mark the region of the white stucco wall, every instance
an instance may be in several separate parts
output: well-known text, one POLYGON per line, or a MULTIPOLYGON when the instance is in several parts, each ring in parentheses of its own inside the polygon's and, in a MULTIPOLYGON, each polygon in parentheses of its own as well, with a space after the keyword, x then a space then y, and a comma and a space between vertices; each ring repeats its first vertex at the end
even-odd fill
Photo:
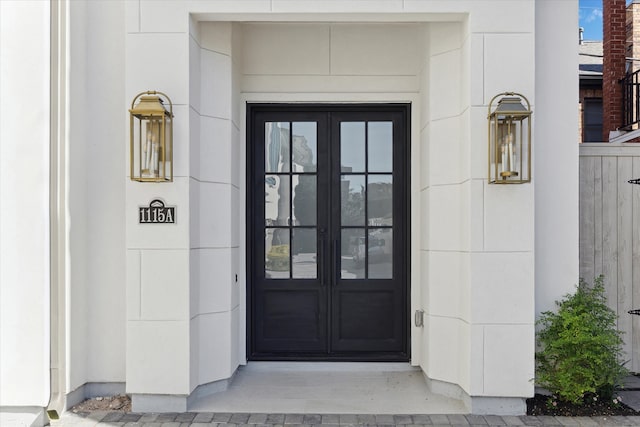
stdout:
MULTIPOLYGON (((245 107, 245 102, 412 102, 412 228, 415 236, 412 255, 412 309, 424 309, 427 315, 424 329, 412 328, 412 363, 420 364, 429 378, 456 385, 473 397, 525 397, 533 392, 533 317, 574 284, 577 276, 577 144, 574 148, 576 84, 573 36, 577 2, 476 0, 442 1, 310 1, 261 0, 250 2, 117 1, 103 2, 70 2, 68 186, 67 393, 89 382, 124 382, 129 393, 186 396, 200 385, 228 378, 245 359, 245 107), (506 90, 524 93, 534 105, 534 183, 515 186, 486 185, 486 105, 493 95, 506 90), (127 179, 127 107, 137 92, 158 89, 172 97, 175 116, 175 181, 169 184, 134 183, 127 179), (137 208, 157 196, 177 207, 177 225, 137 225, 137 208)), ((0 405, 46 405, 48 387, 48 150, 48 72, 48 8, 42 2, 0 2, 2 9, 2 258, 2 328, 0 405), (4 392, 15 384, 5 372, 17 359, 4 342, 21 342, 31 358, 22 394, 4 392), (23 61, 24 42, 33 43, 26 72, 5 66, 23 61), (16 182, 14 166, 22 162, 35 172, 16 182), (41 316, 20 317, 15 308, 33 307, 41 316), (25 128, 39 131, 32 148, 23 134, 25 128), (30 99, 30 104, 8 103, 6 93, 30 99), (25 321, 29 334, 16 334, 25 321), (42 84, 18 85, 21 80, 42 84)))
MULTIPOLYGON (((573 290, 578 281, 579 273, 578 199, 579 193, 578 169, 579 163, 577 134, 578 118, 574 111, 578 96, 578 77, 574 70, 578 68, 576 52, 575 31, 578 25, 577 1, 557 2, 550 0, 538 0, 536 4, 536 96, 538 107, 535 114, 534 128, 536 144, 534 154, 536 184, 535 195, 536 235, 535 239, 536 255, 536 313, 554 309, 554 302, 573 290), (557 176, 558 170, 562 170, 562 179, 557 176)), ((594 278, 584 277, 588 282, 594 278)))
POLYGON ((0 6, 0 121, 0 260, 0 407, 13 406, 46 406, 49 398, 49 113, 49 3, 37 1, 1 1, 0 6))
MULTIPOLYGON (((189 12, 183 3, 165 3, 163 10, 154 10, 142 2, 139 8, 128 6, 128 53, 134 60, 128 64, 128 86, 137 85, 143 75, 147 86, 161 87, 190 108, 189 130, 175 132, 190 140, 191 164, 181 172, 177 166, 174 200, 189 209, 190 235, 176 227, 175 237, 158 241, 156 237, 127 232, 139 245, 168 250, 190 248, 189 261, 181 261, 178 277, 191 282, 191 298, 208 288, 223 305, 205 310, 190 303, 190 352, 203 355, 201 320, 221 318, 223 343, 232 327, 222 318, 235 310, 233 273, 237 267, 227 254, 233 253, 238 224, 231 222, 238 210, 235 184, 223 167, 209 169, 223 172, 221 176, 207 177, 201 161, 208 159, 213 166, 218 158, 203 151, 205 135, 216 133, 220 158, 234 160, 233 129, 243 129, 243 124, 230 118, 241 106, 229 109, 238 93, 232 77, 234 68, 243 71, 240 89, 244 101, 369 101, 412 100, 420 117, 422 166, 416 178, 423 193, 421 204, 413 210, 421 220, 424 268, 419 270, 416 294, 429 314, 420 349, 422 366, 431 378, 456 384, 473 396, 526 396, 532 393, 534 296, 534 184, 505 187, 486 185, 486 111, 488 100, 499 91, 516 90, 534 100, 534 2, 500 3, 501 16, 491 13, 497 2, 359 2, 263 2, 248 4, 199 3, 196 17, 204 20, 341 21, 341 12, 361 12, 359 20, 374 20, 363 13, 386 12, 384 20, 405 20, 392 12, 413 12, 412 20, 455 20, 453 24, 432 24, 427 35, 428 48, 411 43, 388 52, 370 36, 359 50, 373 49, 365 68, 346 52, 354 43, 348 39, 349 31, 380 31, 386 41, 393 38, 395 25, 333 24, 201 24, 199 33, 188 19, 175 19, 189 12), (163 72, 146 73, 153 53, 134 59, 143 46, 153 46, 153 40, 170 46, 169 56, 178 59, 163 72), (202 275, 202 257, 206 254, 211 262, 224 262, 216 272, 223 275, 214 285, 202 275), (234 27, 243 37, 240 58, 231 46, 234 27), (214 200, 228 200, 231 211, 212 208, 214 200), (382 63, 374 58, 404 54, 408 57, 382 63), (420 53, 410 52, 416 46, 430 57, 423 62, 420 53), (185 68, 184 51, 188 44, 190 66, 185 68), (280 59, 282 51, 289 54, 286 68, 280 59), (231 234, 225 229, 214 229, 218 223, 230 225, 231 234), (512 337, 509 349, 502 345, 504 336, 512 337), (460 337, 454 347, 449 346, 451 335, 460 337), (189 175, 188 191, 179 177, 189 175), (389 67, 405 67, 400 72, 384 70, 389 67), (194 163, 194 153, 199 154, 199 164, 194 163), (223 295, 232 295, 229 305, 223 295), (450 364, 452 354, 459 363, 450 364)), ((173 349, 179 361, 191 360, 188 389, 217 375, 201 375, 206 358, 199 356, 196 370, 194 355, 173 349)), ((183 284, 162 297, 182 301, 188 291, 183 284)), ((128 192, 137 201, 151 196, 147 189, 128 192)), ((239 188, 242 195, 243 153, 241 149, 239 188)), ((150 327, 167 332, 159 322, 150 327)), ((187 316, 182 311, 176 315, 186 323, 187 316)), ((169 188, 157 188, 156 193, 170 192, 169 188)), ((240 254, 246 249, 239 238, 240 254)), ((172 389, 186 390, 172 382, 172 389)), ((424 36, 417 34, 411 38, 420 41, 424 36)), ((179 377, 186 382, 186 371, 179 377)))
POLYGON ((124 154, 128 136, 126 126, 114 126, 109 123, 120 122, 126 117, 124 90, 124 1, 96 2, 71 2, 69 6, 68 101, 68 122, 66 196, 68 219, 67 294, 67 369, 66 392, 70 393, 87 383, 123 383, 125 379, 125 281, 125 230, 124 217, 126 166, 124 154))
POLYGON ((486 120, 488 103, 493 96, 504 91, 518 91, 533 101, 534 75, 532 65, 534 53, 533 2, 519 2, 520 14, 511 19, 521 19, 520 27, 501 28, 493 32, 486 31, 486 10, 470 9, 468 20, 457 23, 430 24, 430 61, 422 81, 430 90, 421 92, 430 105, 422 115, 422 158, 421 199, 423 226, 421 240, 422 260, 422 300, 427 316, 422 342, 422 366, 429 378, 460 386, 470 396, 491 398, 495 396, 525 397, 532 394, 534 307, 534 240, 533 183, 514 186, 487 185, 487 161, 486 120))
POLYGON ((89 2, 87 42, 90 47, 87 52, 88 95, 98 101, 90 103, 88 111, 90 117, 86 137, 77 143, 86 143, 89 159, 100 159, 98 172, 92 162, 87 162, 87 242, 89 254, 87 265, 87 283, 90 290, 87 297, 88 312, 87 317, 88 330, 87 341, 87 382, 125 382, 125 313, 126 301, 125 240, 125 195, 124 186, 127 164, 124 160, 121 148, 126 146, 128 134, 125 126, 95 125, 94 120, 101 117, 112 118, 118 122, 126 113, 122 107, 127 101, 124 96, 124 72, 125 58, 123 54, 125 45, 124 10, 125 0, 104 2, 89 2))
MULTIPOLYGON (((486 108, 490 97, 502 91, 519 91, 534 101, 534 1, 504 2, 305 2, 262 1, 250 4, 201 2, 192 11, 183 3, 165 1, 163 9, 128 6, 127 67, 127 97, 147 88, 162 88, 174 99, 178 124, 176 141, 190 141, 176 149, 176 183, 162 186, 128 185, 128 211, 157 194, 173 199, 189 220, 169 229, 166 236, 153 235, 130 221, 128 232, 131 306, 136 310, 128 325, 133 337, 153 336, 186 344, 190 350, 175 346, 163 354, 169 359, 141 366, 150 343, 130 338, 128 349, 129 370, 128 389, 135 393, 187 393, 200 383, 226 377, 226 367, 211 373, 206 361, 220 362, 216 366, 229 366, 235 346, 228 342, 238 331, 232 319, 244 324, 244 278, 241 272, 237 298, 234 275, 246 267, 235 262, 234 251, 242 262, 244 250, 244 121, 233 118, 242 116, 244 108, 236 100, 278 102, 411 101, 415 112, 412 149, 423 161, 414 171, 413 186, 421 191, 420 204, 413 203, 414 229, 421 231, 422 256, 415 254, 414 261, 423 260, 425 268, 414 267, 413 307, 427 309, 428 319, 422 335, 414 328, 414 344, 421 342, 414 355, 430 378, 457 385, 472 396, 527 396, 532 393, 534 296, 534 184, 504 187, 486 184, 486 108), (154 253, 146 268, 171 268, 171 280, 162 280, 160 273, 153 286, 145 285, 144 260, 154 253), (170 361, 185 368, 163 386, 151 377, 170 361), (456 21, 428 24, 426 34, 418 24, 365 24, 374 21, 456 21), (195 24, 187 19, 190 11, 200 20, 268 22, 195 24), (205 345, 208 331, 218 330, 218 352, 205 345), (363 23, 341 23, 343 12, 358 12, 363 23), (157 58, 169 56, 175 60, 161 68, 157 58), (170 310, 144 310, 152 302, 170 310), (236 157, 234 139, 240 134, 240 155, 236 157), (352 40, 349 35, 364 33, 369 36, 352 40), (502 345, 504 336, 509 336, 513 345, 502 345), (416 15, 394 16, 394 12, 411 12, 416 15), (499 5, 502 12, 499 17, 491 11, 499 5), (299 21, 284 25, 268 21, 299 21), (368 17, 365 12, 386 14, 368 17), (451 335, 460 338, 451 346, 451 335), (137 378, 145 369, 150 375, 137 378), (241 171, 236 181, 233 170, 241 171), (167 329, 169 319, 174 332, 167 329)), ((244 353, 244 340, 239 341, 239 353, 244 353)))

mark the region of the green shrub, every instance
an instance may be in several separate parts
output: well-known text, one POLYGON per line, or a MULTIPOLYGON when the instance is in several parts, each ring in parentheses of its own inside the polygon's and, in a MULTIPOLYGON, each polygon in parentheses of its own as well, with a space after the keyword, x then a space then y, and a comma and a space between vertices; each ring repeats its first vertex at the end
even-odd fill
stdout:
POLYGON ((599 276, 591 288, 581 279, 576 291, 573 295, 567 295, 560 301, 556 301, 558 308, 557 313, 549 311, 543 313, 538 323, 541 327, 537 335, 538 350, 536 354, 536 383, 550 391, 561 400, 577 404, 585 404, 585 398, 595 398, 611 399, 614 392, 628 372, 621 361, 622 351, 622 334, 616 327, 617 314, 606 305, 603 280, 603 276, 599 276))

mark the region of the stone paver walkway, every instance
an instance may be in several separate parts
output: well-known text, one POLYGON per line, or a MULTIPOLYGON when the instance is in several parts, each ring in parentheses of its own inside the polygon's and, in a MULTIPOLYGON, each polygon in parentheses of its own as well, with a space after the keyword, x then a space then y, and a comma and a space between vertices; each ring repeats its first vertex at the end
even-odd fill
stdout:
POLYGON ((336 426, 448 426, 617 426, 640 426, 640 416, 626 417, 617 416, 609 417, 492 416, 468 415, 401 415, 297 414, 237 413, 212 413, 208 412, 194 413, 166 413, 160 414, 144 413, 101 412, 97 411, 84 413, 66 413, 59 419, 51 422, 51 427, 225 427, 262 427, 275 426, 282 427, 305 426, 331 427, 336 426))

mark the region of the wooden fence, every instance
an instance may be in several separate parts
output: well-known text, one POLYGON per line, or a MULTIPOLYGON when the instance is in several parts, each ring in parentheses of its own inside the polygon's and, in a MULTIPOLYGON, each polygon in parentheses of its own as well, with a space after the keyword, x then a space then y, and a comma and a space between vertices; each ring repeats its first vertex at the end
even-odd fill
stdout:
POLYGON ((580 149, 579 180, 580 186, 579 202, 580 210, 580 276, 590 283, 600 274, 604 275, 606 289, 609 306, 618 313, 618 328, 624 332, 625 350, 628 361, 627 367, 635 372, 640 372, 640 317, 626 313, 632 309, 640 309, 640 186, 627 183, 631 179, 640 178, 640 144, 581 144, 580 149))

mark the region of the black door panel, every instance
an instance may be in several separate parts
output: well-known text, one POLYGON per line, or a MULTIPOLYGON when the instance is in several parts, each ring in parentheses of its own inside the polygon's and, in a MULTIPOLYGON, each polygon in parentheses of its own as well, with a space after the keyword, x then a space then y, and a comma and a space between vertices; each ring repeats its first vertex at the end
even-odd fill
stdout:
POLYGON ((249 303, 249 358, 255 360, 408 360, 408 354, 408 169, 408 105, 249 105, 248 110, 248 217, 253 219, 248 227, 249 303))

